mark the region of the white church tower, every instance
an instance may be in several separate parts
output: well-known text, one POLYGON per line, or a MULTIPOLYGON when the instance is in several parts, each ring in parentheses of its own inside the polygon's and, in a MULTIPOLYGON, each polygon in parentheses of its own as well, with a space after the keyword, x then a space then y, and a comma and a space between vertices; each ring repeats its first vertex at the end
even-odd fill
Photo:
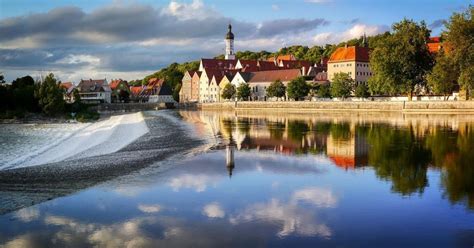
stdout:
POLYGON ((232 32, 232 27, 230 23, 228 27, 228 32, 226 35, 225 43, 226 43, 225 59, 228 60, 234 60, 236 59, 234 51, 234 35, 232 32))

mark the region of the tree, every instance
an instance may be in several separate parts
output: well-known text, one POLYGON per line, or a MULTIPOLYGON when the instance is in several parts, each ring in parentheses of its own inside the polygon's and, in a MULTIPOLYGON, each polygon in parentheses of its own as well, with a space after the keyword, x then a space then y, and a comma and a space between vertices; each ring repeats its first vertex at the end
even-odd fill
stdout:
POLYGON ((474 39, 474 6, 470 5, 464 13, 454 13, 446 24, 447 31, 444 35, 445 39, 444 46, 445 51, 453 60, 455 66, 459 72, 459 83, 462 88, 467 91, 466 97, 468 97, 469 93, 473 88, 474 84, 473 74, 474 58, 474 47, 473 43, 474 39))
POLYGON ((302 77, 298 77, 288 83, 287 91, 288 97, 293 99, 297 101, 302 98, 307 96, 309 92, 309 87, 304 78, 302 77))
POLYGON ((229 83, 227 84, 226 84, 222 92, 222 98, 227 99, 231 99, 235 96, 236 92, 235 86, 229 83))
POLYGON ((351 95, 351 93, 353 89, 354 82, 352 78, 346 73, 336 73, 331 83, 330 89, 332 97, 340 97, 344 99, 345 98, 351 95))
POLYGON ((237 97, 240 99, 244 100, 248 100, 249 95, 250 97, 251 90, 248 84, 244 83, 241 83, 237 89, 237 97))
POLYGON ((51 72, 45 79, 37 88, 35 92, 35 97, 39 100, 39 104, 43 112, 48 115, 52 116, 60 113, 64 111, 65 103, 63 96, 63 90, 60 86, 60 81, 59 83, 51 72))
POLYGON ((5 83, 5 81, 4 76, 2 72, 0 72, 0 85, 6 84, 5 83))
POLYGON ((331 98, 331 95, 330 84, 322 84, 324 85, 320 85, 318 90, 317 93, 318 97, 321 98, 331 98))
POLYGON ((275 97, 280 98, 285 96, 286 90, 286 86, 279 80, 275 80, 277 81, 272 82, 268 88, 267 87, 266 94, 268 98, 270 98, 275 97))
POLYGON ((436 63, 431 72, 427 77, 428 84, 434 93, 439 94, 447 95, 451 94, 454 89, 459 76, 459 71, 458 71, 453 59, 445 54, 442 50, 436 57, 436 63))
POLYGON ((433 60, 428 50, 426 43, 429 38, 430 31, 424 22, 419 23, 406 19, 391 26, 394 31, 391 35, 382 36, 378 42, 377 47, 371 52, 370 59, 370 66, 374 75, 369 79, 369 89, 374 94, 408 94, 410 101, 413 92, 416 85, 424 86, 426 75, 432 68, 433 60))
POLYGON ((355 96, 361 98, 366 98, 370 96, 367 85, 364 83, 360 83, 358 84, 355 90, 355 96))

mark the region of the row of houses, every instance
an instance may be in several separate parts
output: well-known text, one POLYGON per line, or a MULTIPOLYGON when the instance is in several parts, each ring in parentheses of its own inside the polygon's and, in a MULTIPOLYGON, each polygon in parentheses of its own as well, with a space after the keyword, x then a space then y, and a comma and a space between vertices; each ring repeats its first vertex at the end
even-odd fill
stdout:
MULTIPOLYGON (((229 24, 229 30, 225 37, 226 50, 225 59, 201 59, 198 71, 187 71, 182 80, 182 87, 180 93, 180 102, 198 102, 203 103, 224 101, 221 96, 223 91, 227 84, 231 84, 237 88, 243 83, 248 84, 251 89, 251 100, 267 101, 266 90, 273 81, 280 80, 286 85, 292 80, 302 76, 317 84, 329 84, 337 73, 347 73, 354 81, 356 85, 367 84, 369 78, 373 75, 370 66, 369 56, 370 52, 365 34, 360 45, 339 47, 328 58, 324 58, 318 63, 312 63, 308 61, 298 60, 291 54, 272 57, 265 60, 246 60, 236 59, 233 47, 234 35, 229 24)), ((431 53, 437 53, 441 48, 442 44, 439 37, 433 37, 428 42, 428 48, 431 53)))
POLYGON ((174 101, 171 88, 161 79, 151 78, 146 85, 138 86, 130 86, 126 80, 118 79, 113 80, 109 83, 106 79, 83 79, 76 85, 70 82, 61 83, 61 87, 65 89, 64 99, 68 102, 74 102, 74 91, 77 90, 81 99, 81 102, 88 103, 102 103, 125 102, 133 101, 138 102, 152 102, 156 103, 160 102, 169 103, 174 103, 174 101))

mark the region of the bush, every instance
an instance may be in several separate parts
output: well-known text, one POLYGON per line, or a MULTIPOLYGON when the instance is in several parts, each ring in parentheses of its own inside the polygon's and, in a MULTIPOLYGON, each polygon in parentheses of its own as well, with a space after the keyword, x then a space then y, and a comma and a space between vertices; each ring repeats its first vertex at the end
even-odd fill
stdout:
POLYGON ((80 122, 85 122, 94 121, 99 119, 100 115, 99 113, 94 111, 86 110, 87 111, 82 111, 76 114, 76 120, 80 122))

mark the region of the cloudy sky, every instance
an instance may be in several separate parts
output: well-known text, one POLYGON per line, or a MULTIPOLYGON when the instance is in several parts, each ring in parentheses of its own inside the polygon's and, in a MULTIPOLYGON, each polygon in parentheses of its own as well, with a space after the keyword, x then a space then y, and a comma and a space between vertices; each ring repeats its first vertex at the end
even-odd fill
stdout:
POLYGON ((229 21, 234 27, 236 50, 274 51, 283 46, 298 44, 311 46, 338 42, 361 36, 364 32, 370 35, 389 30, 392 23, 407 17, 418 21, 425 20, 436 36, 442 31, 442 23, 455 11, 463 11, 471 0, 358 0, 285 0, 275 1, 261 0, 257 1, 205 0, 75 0, 0 0, 0 71, 4 73, 8 82, 19 76, 30 75, 35 77, 52 71, 63 81, 76 82, 82 78, 121 78, 129 80, 140 78, 173 62, 181 62, 215 56, 224 52, 224 37, 229 21))

